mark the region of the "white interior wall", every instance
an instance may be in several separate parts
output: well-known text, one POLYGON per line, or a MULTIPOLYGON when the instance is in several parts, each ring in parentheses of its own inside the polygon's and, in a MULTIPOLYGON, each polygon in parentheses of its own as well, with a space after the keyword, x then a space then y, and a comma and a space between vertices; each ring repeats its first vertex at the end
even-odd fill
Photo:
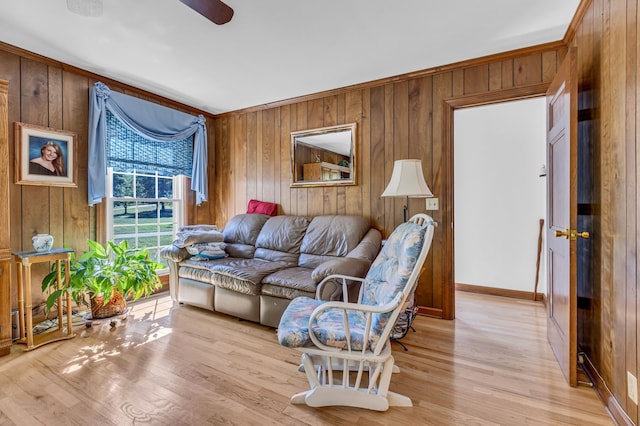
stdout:
MULTIPOLYGON (((454 118, 454 167, 455 283, 532 292, 534 290, 537 249, 540 219, 546 219, 546 178, 539 176, 542 165, 546 163, 545 119, 545 97, 456 110, 454 118)), ((538 287, 538 292, 546 292, 545 244, 544 235, 538 287)))

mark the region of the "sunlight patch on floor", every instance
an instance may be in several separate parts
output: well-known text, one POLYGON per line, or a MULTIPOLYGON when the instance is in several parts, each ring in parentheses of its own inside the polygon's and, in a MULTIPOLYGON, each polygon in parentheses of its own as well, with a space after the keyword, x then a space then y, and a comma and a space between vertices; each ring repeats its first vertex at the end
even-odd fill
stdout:
POLYGON ((110 318, 92 320, 92 325, 88 328, 79 323, 75 331, 81 334, 75 338, 91 337, 98 338, 105 330, 109 332, 116 332, 122 328, 127 331, 114 341, 110 340, 84 346, 70 359, 69 364, 64 370, 63 374, 71 374, 86 366, 93 365, 104 361, 111 357, 117 356, 172 334, 172 328, 160 325, 157 320, 169 316, 173 303, 168 295, 154 296, 129 303, 130 310, 126 316, 117 316, 110 318), (142 329, 148 323, 148 328, 145 332, 138 327, 127 329, 127 325, 134 321, 137 326, 142 325, 142 329))
POLYGON ((141 318, 156 320, 168 316, 173 305, 173 303, 169 295, 162 295, 139 300, 130 304, 132 308, 130 315, 137 319, 141 318))

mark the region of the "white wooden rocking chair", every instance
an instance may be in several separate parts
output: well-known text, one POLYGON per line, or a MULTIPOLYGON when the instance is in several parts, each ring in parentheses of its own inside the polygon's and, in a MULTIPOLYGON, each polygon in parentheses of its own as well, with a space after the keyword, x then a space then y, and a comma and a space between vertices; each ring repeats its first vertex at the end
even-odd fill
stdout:
POLYGON ((425 214, 418 214, 396 228, 387 240, 364 279, 342 275, 329 276, 320 283, 316 295, 321 294, 323 285, 330 281, 342 282, 342 295, 349 295, 348 286, 361 282, 357 304, 346 301, 324 301, 301 296, 293 300, 283 314, 278 329, 278 339, 282 345, 302 351, 302 364, 299 368, 306 373, 310 389, 292 396, 291 402, 297 404, 305 403, 310 406, 350 406, 381 411, 387 410, 389 406, 412 406, 411 398, 389 391, 392 372, 398 372, 391 350, 390 335, 396 321, 416 287, 421 270, 432 242, 435 224, 431 217, 425 214))

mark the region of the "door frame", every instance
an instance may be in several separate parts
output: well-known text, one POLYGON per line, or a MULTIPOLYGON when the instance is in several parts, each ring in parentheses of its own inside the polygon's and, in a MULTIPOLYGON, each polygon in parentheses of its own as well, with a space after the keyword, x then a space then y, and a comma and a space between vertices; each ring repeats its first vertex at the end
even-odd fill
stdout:
POLYGON ((450 320, 455 319, 455 275, 454 218, 454 112, 458 109, 531 98, 538 97, 544 97, 549 86, 550 82, 513 88, 450 98, 443 100, 443 174, 444 178, 443 187, 443 195, 441 204, 442 212, 443 246, 443 264, 444 279, 442 297, 442 318, 450 320))

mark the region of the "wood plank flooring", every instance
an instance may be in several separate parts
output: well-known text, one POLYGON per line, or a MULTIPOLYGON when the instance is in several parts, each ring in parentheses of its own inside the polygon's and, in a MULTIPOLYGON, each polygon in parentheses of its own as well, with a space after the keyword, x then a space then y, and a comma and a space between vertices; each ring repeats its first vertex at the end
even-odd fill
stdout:
POLYGON ((410 332, 404 340, 408 351, 394 343, 394 356, 401 371, 392 378, 391 390, 410 396, 415 404, 412 408, 392 408, 382 413, 343 407, 314 408, 289 404, 290 396, 308 386, 304 374, 297 371, 300 356, 296 351, 279 346, 273 329, 196 308, 172 305, 166 295, 136 304, 128 320, 111 329, 108 320, 99 321, 90 328, 78 327, 76 339, 50 344, 27 353, 22 345, 13 345, 11 356, 0 358, 0 425, 205 425, 359 425, 609 425, 613 423, 591 387, 570 388, 566 383, 546 341, 546 323, 544 307, 540 302, 457 292, 457 320, 449 321, 418 317, 414 325, 417 332, 410 332))

